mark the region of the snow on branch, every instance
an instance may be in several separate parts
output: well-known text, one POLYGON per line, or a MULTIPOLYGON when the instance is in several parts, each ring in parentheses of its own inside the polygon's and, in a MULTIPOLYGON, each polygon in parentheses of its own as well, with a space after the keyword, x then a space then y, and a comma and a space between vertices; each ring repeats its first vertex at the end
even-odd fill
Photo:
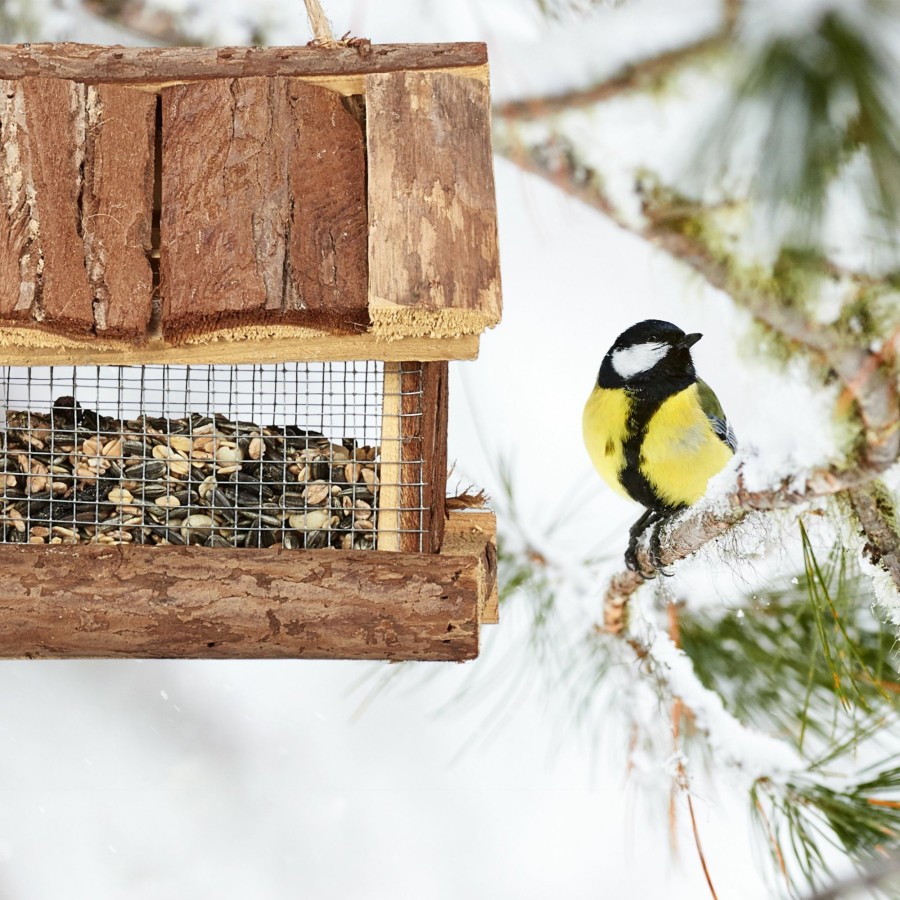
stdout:
MULTIPOLYGON (((874 551, 870 555, 900 590, 900 570, 897 535, 889 536, 874 506, 865 502, 867 485, 896 462, 900 453, 900 404, 898 400, 896 346, 900 333, 891 334, 877 350, 838 325, 817 323, 797 304, 785 303, 783 299, 741 276, 739 265, 722 251, 714 249, 701 228, 687 227, 682 203, 667 203, 662 192, 643 198, 642 221, 632 223, 605 194, 599 174, 580 161, 573 147, 564 143, 522 144, 507 136, 499 142, 498 150, 525 170, 545 178, 565 192, 597 209, 620 227, 635 234, 691 268, 711 286, 728 294, 761 324, 835 374, 844 388, 838 405, 852 407, 858 415, 862 433, 849 459, 812 473, 797 487, 796 477, 762 491, 746 491, 742 487, 714 505, 696 508, 664 530, 661 560, 665 566, 691 555, 741 521, 750 512, 786 508, 845 491, 858 490, 851 499, 857 519, 874 551)), ((635 572, 624 572, 611 579, 604 603, 604 626, 614 634, 623 631, 628 600, 644 579, 635 572)), ((650 567, 645 548, 639 550, 639 560, 650 567)))
MULTIPOLYGON (((890 561, 894 567, 889 571, 900 591, 900 570, 896 539, 892 551, 886 528, 876 509, 862 506, 862 498, 870 496, 871 486, 882 470, 856 467, 851 469, 824 468, 815 470, 808 474, 799 486, 795 478, 786 478, 776 486, 762 491, 749 491, 743 487, 740 468, 737 473, 737 489, 718 499, 703 502, 664 527, 660 560, 664 566, 669 566, 694 554, 740 523, 752 512, 768 512, 805 504, 820 498, 848 492, 861 525, 870 542, 872 538, 869 529, 874 529, 878 557, 874 551, 871 557, 883 565, 890 561), (865 518, 858 512, 857 503, 866 510, 865 518)), ((611 579, 604 597, 604 631, 619 635, 625 628, 628 601, 645 580, 638 572, 624 571, 611 579)), ((653 568, 646 542, 638 547, 638 564, 647 571, 653 568)))
POLYGON ((726 709, 720 696, 703 685, 697 676, 690 659, 666 633, 659 632, 643 640, 629 639, 628 643, 634 653, 663 687, 666 693, 679 700, 691 712, 693 726, 704 735, 710 749, 723 764, 741 771, 750 782, 762 777, 779 784, 807 768, 802 757, 785 742, 745 726, 726 709))

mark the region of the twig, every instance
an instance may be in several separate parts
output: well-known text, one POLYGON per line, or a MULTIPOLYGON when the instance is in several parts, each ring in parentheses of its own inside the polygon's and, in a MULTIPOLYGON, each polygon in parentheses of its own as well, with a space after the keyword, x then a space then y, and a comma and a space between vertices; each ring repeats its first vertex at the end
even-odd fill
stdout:
POLYGON ((148 9, 144 0, 126 0, 115 4, 105 3, 101 0, 86 0, 84 5, 87 12, 130 32, 135 36, 168 45, 179 45, 190 46, 196 42, 196 37, 192 37, 176 26, 173 14, 160 10, 148 9))
POLYGON ((885 882, 895 879, 900 873, 900 857, 895 856, 890 858, 880 860, 869 865, 862 871, 839 881, 826 888, 807 896, 806 900, 838 900, 858 895, 862 890, 885 886, 885 882))
POLYGON ((718 900, 716 893, 707 864, 700 839, 699 832, 693 807, 691 796, 688 790, 686 794, 687 803, 691 820, 695 843, 703 871, 713 900, 718 900))
POLYGON ((736 26, 743 6, 743 0, 724 0, 723 9, 723 16, 725 21, 726 27, 733 30, 736 26))
POLYGON ((879 565, 889 574, 900 591, 900 539, 891 509, 886 507, 886 498, 880 493, 878 484, 870 484, 848 491, 851 506, 867 539, 866 545, 863 551, 873 564, 879 565))
POLYGON ((495 105, 492 112, 495 117, 511 121, 529 121, 600 103, 624 93, 647 89, 675 71, 700 57, 721 51, 727 46, 731 36, 729 32, 720 32, 695 42, 628 65, 612 76, 598 83, 554 94, 509 101, 495 105))
POLYGON ((743 0, 722 0, 722 23, 716 32, 693 42, 626 65, 612 76, 598 83, 554 94, 510 101, 496 105, 493 111, 495 117, 513 121, 529 121, 600 103, 624 93, 649 89, 683 67, 703 58, 725 50, 733 38, 743 0))

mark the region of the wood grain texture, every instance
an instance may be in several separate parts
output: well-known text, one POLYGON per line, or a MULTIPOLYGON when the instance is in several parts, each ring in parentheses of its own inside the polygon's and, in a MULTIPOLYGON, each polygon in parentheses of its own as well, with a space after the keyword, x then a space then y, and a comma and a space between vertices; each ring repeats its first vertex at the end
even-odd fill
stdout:
POLYGON ((152 203, 153 99, 124 88, 91 87, 57 79, 25 78, 17 82, 0 82, 0 143, 2 147, 2 176, 0 180, 0 320, 32 326, 51 333, 85 337, 104 330, 115 336, 143 337, 149 317, 151 282, 148 259, 152 203))
POLYGON ((424 457, 425 500, 428 518, 426 525, 428 541, 424 549, 434 554, 442 549, 446 518, 446 502, 448 467, 447 451, 448 445, 449 384, 449 366, 447 362, 431 363, 422 361, 424 391, 422 432, 426 450, 424 457))
POLYGON ((499 623, 499 597, 497 577, 497 562, 496 541, 497 523, 495 514, 485 510, 452 512, 447 518, 442 552, 446 555, 459 556, 476 555, 485 559, 485 585, 483 593, 484 603, 480 617, 481 625, 499 623))
POLYGON ((29 291, 32 297, 31 318, 54 330, 82 334, 89 333, 93 326, 92 296, 86 270, 82 231, 81 204, 86 131, 86 88, 67 81, 27 78, 20 81, 27 143, 19 147, 30 157, 25 167, 30 176, 24 188, 31 199, 29 229, 34 237, 28 252, 36 257, 35 279, 29 291))
POLYGON ((378 524, 377 547, 379 551, 397 551, 401 550, 400 519, 402 472, 401 462, 402 458, 403 423, 402 416, 403 409, 402 395, 403 363, 399 361, 385 362, 383 371, 382 388, 383 393, 381 419, 378 507, 378 524))
POLYGON ((368 237, 364 135, 361 124, 337 93, 292 79, 276 79, 282 85, 288 108, 283 112, 293 124, 293 143, 288 164, 288 183, 291 214, 286 237, 285 307, 289 310, 308 310, 305 320, 339 330, 364 331, 368 326, 368 237))
POLYGON ((161 48, 104 46, 70 43, 34 43, 0 46, 0 79, 17 79, 29 76, 52 77, 84 82, 156 84, 222 78, 282 75, 349 81, 347 93, 362 93, 362 76, 368 73, 417 69, 452 69, 477 70, 486 79, 487 50, 484 43, 403 44, 373 44, 367 48, 253 47, 181 47, 161 48))
POLYGON ((210 548, 73 545, 46 546, 0 545, 0 657, 54 658, 61 657, 317 658, 455 660, 473 659, 478 653, 479 614, 488 584, 486 553, 455 556, 349 551, 215 550, 210 548))
POLYGON ((401 404, 400 433, 399 550, 437 552, 443 541, 447 471, 448 368, 447 362, 400 362, 400 378, 401 404))
POLYGON ((450 336, 478 332, 499 322, 501 307, 496 215, 491 148, 489 91, 485 83, 453 74, 428 72, 400 72, 368 75, 366 79, 369 218, 369 308, 374 331, 387 339, 412 333, 450 336))
POLYGON ((160 285, 163 334, 170 343, 221 328, 269 322, 295 324, 348 333, 366 330, 367 241, 363 136, 360 125, 336 93, 295 79, 254 77, 199 82, 163 89, 162 198, 160 253, 160 285))
POLYGON ((31 142, 25 115, 25 86, 22 82, 0 81, 0 145, 2 172, 0 179, 0 321, 32 323, 35 294, 37 289, 40 258, 39 246, 36 242, 37 224, 33 215, 35 203, 33 188, 31 142))
POLYGON ((87 88, 87 119, 82 214, 82 228, 85 262, 92 293, 94 329, 98 335, 143 340, 149 328, 152 309, 153 277, 150 262, 153 207, 156 100, 154 96, 121 86, 103 84, 87 88))
POLYGON ((268 363, 288 361, 398 360, 415 359, 442 360, 450 359, 471 360, 478 357, 479 336, 471 335, 449 339, 406 338, 385 343, 369 333, 354 335, 331 335, 299 327, 247 327, 217 332, 204 336, 207 340, 188 341, 174 346, 156 340, 142 345, 102 338, 81 341, 28 328, 0 326, 0 365, 134 365, 158 363, 208 364, 223 363, 268 363))

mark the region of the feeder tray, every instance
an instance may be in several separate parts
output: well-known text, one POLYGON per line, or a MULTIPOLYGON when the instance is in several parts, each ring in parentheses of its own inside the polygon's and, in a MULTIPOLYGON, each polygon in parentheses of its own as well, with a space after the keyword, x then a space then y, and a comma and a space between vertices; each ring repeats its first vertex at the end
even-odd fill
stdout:
POLYGON ((496 621, 495 522, 490 512, 446 512, 447 360, 476 357, 480 333, 500 320, 500 294, 485 47, 480 44, 362 46, 357 48, 129 48, 52 44, 0 47, 0 423, 0 657, 282 657, 463 660, 477 655, 480 623, 496 621))

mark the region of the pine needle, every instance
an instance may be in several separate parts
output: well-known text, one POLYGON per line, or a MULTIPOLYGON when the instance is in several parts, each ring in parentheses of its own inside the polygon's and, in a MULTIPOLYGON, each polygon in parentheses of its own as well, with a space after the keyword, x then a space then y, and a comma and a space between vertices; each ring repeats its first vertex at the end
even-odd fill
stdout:
POLYGON ((804 569, 800 577, 785 580, 784 585, 736 602, 738 612, 682 609, 679 619, 681 643, 703 685, 719 693, 730 712, 748 723, 792 738, 801 751, 816 737, 815 752, 821 752, 823 739, 832 747, 865 739, 871 723, 881 723, 900 707, 900 695, 889 687, 899 680, 891 653, 895 637, 890 626, 877 620, 871 610, 872 588, 842 547, 835 548, 824 566, 817 559, 804 528, 804 569))
POLYGON ((692 825, 694 839, 700 862, 713 900, 718 900, 717 894, 714 887, 703 850, 691 797, 688 791, 686 795, 688 807, 692 825))

